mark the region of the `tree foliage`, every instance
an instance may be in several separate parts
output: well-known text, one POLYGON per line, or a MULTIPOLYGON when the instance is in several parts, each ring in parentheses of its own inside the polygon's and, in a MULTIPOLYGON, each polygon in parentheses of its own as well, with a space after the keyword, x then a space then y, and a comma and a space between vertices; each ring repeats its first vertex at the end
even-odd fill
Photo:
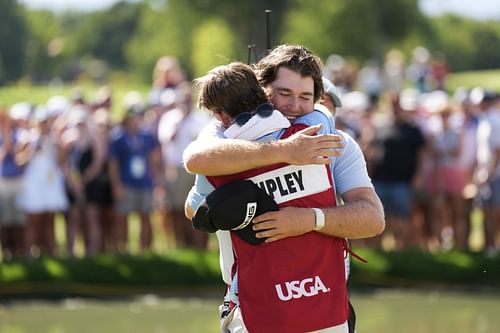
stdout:
POLYGON ((113 68, 124 69, 127 63, 125 56, 125 45, 135 33, 137 24, 140 17, 142 4, 139 4, 122 1, 117 3, 109 9, 88 14, 73 38, 75 38, 76 49, 75 52, 79 54, 87 54, 97 58, 103 60, 113 68))
POLYGON ((359 62, 373 58, 381 61, 388 49, 399 48, 408 56, 416 46, 423 45, 446 56, 451 68, 457 70, 496 68, 500 62, 500 30, 498 22, 478 22, 454 16, 433 18, 425 17, 418 9, 417 0, 348 0, 309 1, 305 0, 262 0, 244 1, 222 0, 167 0, 121 1, 108 9, 86 13, 67 12, 55 14, 45 11, 27 10, 15 0, 1 0, 0 5, 0 84, 26 77, 43 82, 54 76, 70 79, 78 76, 79 71, 86 71, 86 63, 99 60, 111 69, 135 74, 145 82, 150 82, 152 69, 157 59, 164 55, 174 55, 190 77, 202 74, 209 68, 220 63, 222 59, 248 61, 248 45, 255 44, 251 60, 256 61, 266 50, 269 30, 271 44, 294 43, 306 45, 324 59, 334 53, 355 59, 359 62), (266 21, 265 9, 271 10, 269 27, 266 21))
POLYGON ((16 0, 2 0, 0 3, 0 85, 18 78, 23 75, 24 69, 24 58, 23 54, 27 38, 27 32, 26 23, 22 13, 22 8, 17 4, 16 0))
POLYGON ((29 33, 24 54, 25 64, 25 75, 36 81, 50 78, 52 76, 62 76, 66 64, 64 54, 65 39, 60 34, 61 29, 60 22, 53 13, 46 11, 28 11, 25 15, 29 33))
POLYGON ((231 29, 227 23, 215 17, 214 19, 206 21, 193 32, 193 49, 191 61, 193 68, 193 72, 194 76, 198 76, 206 74, 213 66, 224 64, 235 60, 234 36, 231 31, 231 29))
POLYGON ((305 0, 296 0, 293 7, 286 15, 284 32, 284 40, 293 43, 304 43, 324 57, 332 53, 336 53, 360 59, 373 58, 382 58, 389 45, 402 40, 410 33, 421 19, 421 15, 417 8, 416 0, 405 0, 399 1, 385 0, 375 1, 353 0, 348 1, 338 0, 312 2, 305 0))

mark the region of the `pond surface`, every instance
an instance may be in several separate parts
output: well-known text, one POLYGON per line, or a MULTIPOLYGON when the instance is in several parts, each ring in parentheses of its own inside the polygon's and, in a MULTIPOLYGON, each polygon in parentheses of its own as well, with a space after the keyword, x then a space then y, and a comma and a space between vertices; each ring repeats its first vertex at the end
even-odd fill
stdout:
MULTIPOLYGON (((193 298, 189 297, 163 298, 149 295, 127 300, 68 299, 56 301, 12 301, 0 303, 0 333, 100 333, 213 333, 218 332, 218 310, 219 298, 193 298)), ((500 294, 441 292, 433 291, 377 290, 369 293, 352 293, 351 298, 358 316, 357 333, 500 333, 500 294)))

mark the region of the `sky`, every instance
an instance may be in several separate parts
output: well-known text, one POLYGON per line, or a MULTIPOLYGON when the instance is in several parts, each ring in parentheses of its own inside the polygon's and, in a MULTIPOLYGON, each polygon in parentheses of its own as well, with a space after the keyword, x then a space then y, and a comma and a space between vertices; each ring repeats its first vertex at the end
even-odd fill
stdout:
MULTIPOLYGON (((500 20, 500 0, 419 0, 420 7, 425 14, 433 16, 448 13, 453 13, 475 19, 483 20, 492 19, 500 20)), ((17 0, 31 8, 37 8, 50 9, 55 11, 74 10, 79 10, 88 11, 106 8, 119 0, 17 0)))

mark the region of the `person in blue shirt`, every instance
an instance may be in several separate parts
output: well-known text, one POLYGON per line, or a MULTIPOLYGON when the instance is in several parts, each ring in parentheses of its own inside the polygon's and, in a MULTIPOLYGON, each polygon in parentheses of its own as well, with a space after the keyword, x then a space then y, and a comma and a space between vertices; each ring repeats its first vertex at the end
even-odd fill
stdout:
POLYGON ((154 135, 140 128, 143 110, 139 105, 130 106, 123 120, 122 127, 117 129, 111 134, 110 153, 110 175, 113 192, 116 201, 117 221, 116 232, 118 251, 124 251, 128 240, 127 218, 130 213, 136 212, 140 219, 141 226, 140 241, 141 251, 149 251, 152 241, 152 229, 149 215, 153 208, 153 195, 154 187, 160 186, 159 181, 160 153, 158 141, 154 135))

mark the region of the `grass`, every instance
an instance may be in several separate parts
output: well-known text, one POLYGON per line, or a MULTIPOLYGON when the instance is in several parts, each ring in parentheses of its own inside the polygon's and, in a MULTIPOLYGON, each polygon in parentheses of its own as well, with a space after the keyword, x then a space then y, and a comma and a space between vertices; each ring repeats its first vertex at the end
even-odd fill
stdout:
MULTIPOLYGON (((102 85, 85 82, 83 83, 77 83, 53 86, 47 85, 34 85, 23 83, 16 85, 0 87, 0 106, 9 106, 19 102, 28 102, 34 105, 40 105, 46 103, 49 98, 56 95, 61 95, 70 98, 76 90, 81 90, 85 99, 90 102, 94 101, 96 95, 102 85)), ((113 101, 112 112, 115 120, 119 120, 122 113, 121 103, 128 92, 133 91, 139 91, 145 100, 150 87, 143 84, 137 84, 121 81, 117 81, 109 84, 111 88, 113 96, 113 101)))
MULTIPOLYGON (((51 96, 60 95, 70 97, 76 88, 80 89, 86 98, 91 101, 102 85, 85 81, 69 84, 51 85, 33 85, 25 82, 21 82, 15 85, 0 87, 0 105, 8 106, 21 101, 27 101, 37 105, 45 103, 51 96)), ((471 71, 452 73, 449 75, 447 83, 449 91, 453 92, 458 87, 466 87, 471 88, 477 86, 481 86, 489 89, 500 90, 500 69, 471 71)), ((139 91, 145 99, 151 86, 143 84, 136 83, 124 77, 117 76, 108 83, 112 90, 114 100, 113 113, 117 120, 120 116, 122 112, 121 107, 121 102, 128 91, 139 91)))
MULTIPOLYGON (((152 220, 154 240, 151 254, 139 255, 139 222, 137 216, 133 214, 129 220, 129 255, 123 256, 102 255, 91 257, 84 257, 82 238, 77 239, 76 258, 65 258, 62 250, 59 258, 42 257, 34 260, 16 260, 9 262, 0 263, 0 297, 48 296, 59 295, 115 296, 150 293, 161 294, 169 294, 185 290, 201 292, 214 289, 223 290, 218 261, 217 241, 215 237, 210 237, 208 251, 176 250, 172 235, 165 231, 157 214, 152 214, 152 220)), ((369 261, 367 265, 353 258, 350 284, 353 288, 394 287, 439 287, 474 288, 481 287, 500 288, 500 256, 489 258, 478 252, 459 252, 453 251, 434 254, 428 252, 413 250, 394 252, 355 247, 354 251, 369 261)), ((59 249, 65 249, 65 220, 59 215, 56 220, 56 238, 59 249)), ((473 232, 471 236, 471 246, 475 240, 480 249, 481 215, 476 211, 473 220, 473 232)))
POLYGON ((427 252, 412 250, 401 252, 392 252, 374 251, 366 249, 358 249, 358 253, 368 260, 368 264, 353 262, 352 284, 362 286, 421 287, 466 287, 470 288, 485 287, 500 288, 500 258, 487 258, 482 253, 452 251, 434 254, 427 252))
POLYGON ((472 88, 478 86, 489 89, 500 91, 500 69, 495 69, 493 70, 470 71, 455 73, 451 74, 448 79, 448 84, 449 90, 453 92, 456 88, 461 87, 472 88))
MULTIPOLYGON (((100 255, 95 257, 77 258, 57 258, 41 257, 35 260, 16 260, 0 264, 0 296, 71 294, 94 296, 111 296, 150 293, 168 293, 181 290, 222 288, 217 251, 171 250, 160 255, 123 256, 100 255)), ((488 258, 479 253, 450 252, 435 254, 414 250, 399 252, 389 252, 360 248, 355 251, 368 260, 368 265, 353 259, 352 265, 351 288, 376 287, 441 287, 467 288, 471 289, 481 287, 500 288, 500 256, 488 258)))

